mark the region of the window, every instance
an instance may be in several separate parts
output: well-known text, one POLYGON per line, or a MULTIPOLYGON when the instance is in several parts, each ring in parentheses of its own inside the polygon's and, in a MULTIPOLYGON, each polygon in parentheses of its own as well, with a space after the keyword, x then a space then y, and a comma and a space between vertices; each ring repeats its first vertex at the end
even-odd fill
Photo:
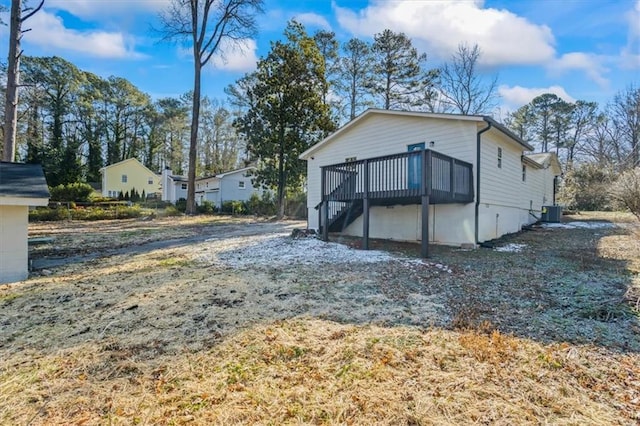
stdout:
POLYGON ((153 179, 154 178, 150 177, 148 179, 148 184, 151 185, 153 184, 153 179))
POLYGON ((238 188, 241 189, 245 189, 245 181, 239 181, 238 184, 238 188))
POLYGON ((345 160, 345 162, 349 163, 350 162, 355 162, 357 158, 358 157, 347 157, 345 160))
POLYGON ((526 182, 526 167, 524 164, 522 167, 522 181, 525 182, 526 182))
POLYGON ((124 173, 121 177, 121 182, 123 183, 127 183, 128 179, 127 175, 125 174, 124 173))
POLYGON ((498 147, 497 156, 497 162, 498 168, 502 168, 502 148, 498 147))
POLYGON ((185 190, 187 189, 187 185, 186 183, 182 183, 181 185, 181 189, 185 190))

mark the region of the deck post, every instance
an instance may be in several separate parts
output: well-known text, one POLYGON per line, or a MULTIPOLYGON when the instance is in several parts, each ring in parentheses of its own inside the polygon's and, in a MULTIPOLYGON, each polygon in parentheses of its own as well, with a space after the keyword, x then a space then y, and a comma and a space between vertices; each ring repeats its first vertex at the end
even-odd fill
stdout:
POLYGON ((369 164, 368 160, 364 160, 363 165, 363 231, 362 250, 369 250, 369 241, 370 213, 369 190, 369 164))
POLYGON ((326 168, 321 166, 321 198, 320 217, 320 221, 319 225, 322 229, 322 240, 326 242, 328 241, 328 197, 326 193, 326 168))
POLYGON ((429 200, 431 189, 431 179, 428 178, 431 172, 432 154, 430 150, 423 150, 421 154, 422 167, 421 186, 421 256, 426 259, 429 255, 429 200))

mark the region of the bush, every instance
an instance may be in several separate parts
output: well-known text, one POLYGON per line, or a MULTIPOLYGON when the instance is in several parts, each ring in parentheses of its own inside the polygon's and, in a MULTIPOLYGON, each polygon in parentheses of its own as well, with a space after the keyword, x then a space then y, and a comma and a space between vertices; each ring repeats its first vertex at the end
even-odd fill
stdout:
POLYGON ((263 191, 262 196, 258 196, 255 192, 251 197, 245 204, 247 214, 252 214, 260 216, 272 216, 276 214, 277 208, 276 202, 273 194, 269 191, 263 191))
POLYGON ((164 216, 170 216, 168 217, 175 216, 181 216, 184 214, 174 206, 173 205, 169 205, 162 213, 161 215, 164 216))
POLYGON ((200 205, 197 205, 197 212, 201 214, 211 214, 215 213, 217 209, 216 208, 213 202, 207 200, 203 200, 200 205))
POLYGON ((66 207, 52 208, 45 208, 33 210, 29 212, 29 221, 56 221, 72 219, 75 220, 84 220, 89 221, 115 219, 124 219, 141 217, 144 212, 139 206, 114 206, 109 208, 93 207, 74 209, 67 209, 66 207))
POLYGON ((97 220, 120 219, 136 218, 142 216, 143 210, 138 206, 116 206, 107 208, 93 207, 83 209, 71 210, 71 218, 75 220, 82 220, 93 221, 97 220))
POLYGON ((612 200, 620 207, 626 208, 640 220, 640 166, 623 173, 614 183, 612 187, 611 193, 612 200))
POLYGON ((79 183, 72 183, 65 185, 59 185, 55 187, 50 187, 51 201, 57 201, 68 202, 72 201, 77 202, 86 202, 90 201, 91 195, 93 193, 93 189, 89 184, 77 182, 79 183))
POLYGON ((222 203, 222 207, 221 212, 225 213, 237 215, 242 215, 247 214, 247 210, 243 202, 239 201, 226 201, 222 203))
POLYGON ((606 210, 611 210, 610 190, 613 173, 601 165, 593 163, 580 165, 569 171, 565 175, 563 184, 558 195, 558 200, 569 209, 574 210, 585 210, 589 211, 606 210))
POLYGON ((179 211, 183 213, 186 211, 187 202, 186 199, 182 198, 181 198, 175 202, 175 208, 179 211))
POLYGON ((48 221, 58 221, 67 220, 71 219, 71 214, 69 210, 65 207, 55 208, 50 208, 46 207, 44 208, 40 208, 29 211, 29 222, 48 221))

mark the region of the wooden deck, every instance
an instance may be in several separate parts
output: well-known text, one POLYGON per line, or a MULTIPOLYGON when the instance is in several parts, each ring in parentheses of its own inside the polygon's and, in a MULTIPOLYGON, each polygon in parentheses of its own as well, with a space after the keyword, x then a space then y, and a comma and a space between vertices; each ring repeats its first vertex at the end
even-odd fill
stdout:
MULTIPOLYGON (((368 248, 368 211, 371 206, 380 205, 403 205, 418 204, 423 206, 423 224, 428 227, 428 204, 470 203, 474 201, 473 168, 471 164, 431 150, 421 150, 331 165, 322 167, 322 179, 321 183, 322 201, 318 206, 320 217, 320 231, 326 241, 330 232, 341 232, 359 216, 364 214, 363 247, 368 248)), ((423 254, 426 258, 428 250, 428 229, 423 229, 423 254)))

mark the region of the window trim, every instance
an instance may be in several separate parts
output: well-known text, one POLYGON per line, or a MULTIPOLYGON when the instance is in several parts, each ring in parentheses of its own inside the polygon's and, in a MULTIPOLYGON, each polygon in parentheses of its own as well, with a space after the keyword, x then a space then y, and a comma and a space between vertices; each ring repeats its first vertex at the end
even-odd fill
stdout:
POLYGON ((238 183, 238 189, 242 189, 242 190, 246 189, 246 182, 243 180, 239 180, 238 183))

